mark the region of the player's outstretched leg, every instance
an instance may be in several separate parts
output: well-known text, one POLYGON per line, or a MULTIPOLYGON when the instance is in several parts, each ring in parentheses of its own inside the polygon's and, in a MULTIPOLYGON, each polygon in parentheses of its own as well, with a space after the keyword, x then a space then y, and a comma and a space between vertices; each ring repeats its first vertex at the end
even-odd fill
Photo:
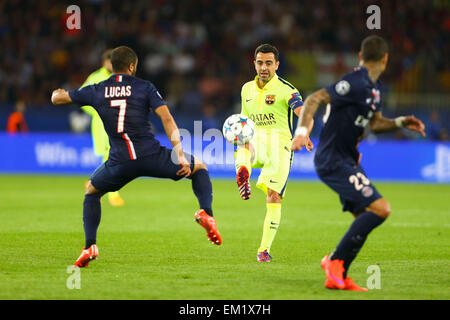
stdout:
POLYGON ((251 154, 250 150, 244 147, 242 147, 237 149, 236 156, 236 164, 235 162, 236 170, 236 179, 240 195, 243 200, 248 200, 251 195, 251 189, 249 180, 251 172, 251 154))
POLYGON ((190 177, 192 181, 192 186, 194 193, 198 199, 200 208, 194 215, 196 222, 203 227, 204 227, 207 233, 208 240, 214 244, 219 245, 222 243, 222 239, 217 227, 216 221, 213 216, 212 205, 212 201, 213 195, 212 186, 206 165, 196 159, 193 171, 190 177))
POLYGON ((98 256, 98 249, 96 245, 96 240, 97 230, 100 223, 101 215, 101 204, 100 200, 103 193, 97 190, 93 186, 89 181, 86 187, 86 192, 83 205, 83 222, 85 234, 85 245, 80 256, 76 261, 74 265, 80 267, 87 267, 89 262, 96 259, 98 256))
POLYGON ((326 273, 326 278, 325 286, 332 289, 335 288, 347 290, 366 291, 366 289, 358 287, 347 275, 348 269, 362 247, 369 233, 375 228, 384 222, 386 218, 390 215, 390 208, 389 203, 383 198, 375 200, 364 212, 355 216, 356 218, 330 257, 327 256, 323 259, 321 264, 326 273))

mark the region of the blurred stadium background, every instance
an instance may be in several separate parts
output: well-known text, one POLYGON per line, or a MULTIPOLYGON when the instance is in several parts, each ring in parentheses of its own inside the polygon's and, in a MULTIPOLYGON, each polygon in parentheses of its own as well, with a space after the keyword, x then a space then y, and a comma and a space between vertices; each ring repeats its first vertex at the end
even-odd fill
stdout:
MULTIPOLYGON (((281 53, 279 74, 295 85, 305 98, 309 93, 334 81, 358 64, 357 55, 361 41, 365 36, 375 33, 387 38, 390 46, 390 58, 387 71, 381 78, 385 86, 383 98, 384 114, 389 117, 412 113, 425 122, 427 135, 426 140, 402 130, 378 136, 369 135, 370 147, 385 140, 399 142, 388 146, 384 153, 397 157, 396 151, 405 149, 404 157, 408 160, 418 154, 429 153, 433 155, 407 170, 421 171, 412 174, 412 180, 449 181, 450 77, 450 2, 445 0, 423 1, 327 1, 315 0, 293 1, 262 1, 246 0, 224 1, 201 0, 173 1, 82 1, 77 4, 81 9, 81 30, 67 30, 66 25, 68 1, 0 1, 0 82, 0 130, 6 131, 8 117, 18 108, 23 108, 28 137, 1 134, 2 143, 16 150, 0 161, 0 172, 90 172, 96 163, 80 149, 89 142, 89 117, 75 107, 54 108, 49 103, 51 91, 58 87, 77 89, 90 73, 99 68, 101 53, 107 48, 124 45, 134 48, 140 58, 137 76, 154 82, 168 103, 180 128, 194 131, 194 120, 202 120, 202 129, 219 128, 227 116, 240 110, 240 89, 243 83, 254 77, 253 52, 257 45, 268 42, 277 46, 281 53), (50 147, 59 142, 76 145, 73 157, 89 159, 79 165, 54 159, 51 166, 39 165, 37 142, 47 154, 68 152, 50 147), (368 30, 366 8, 373 3, 381 7, 381 30, 368 30), (20 166, 25 159, 36 164, 20 166), (411 148, 411 141, 418 141, 417 148, 411 148), (401 144, 407 139, 409 144, 401 144)), ((156 134, 165 133, 157 118, 152 120, 156 134)), ((307 168, 298 172, 314 177, 310 156, 307 168)), ((406 172, 397 178, 394 166, 392 179, 410 180, 406 172)), ((317 121, 312 137, 318 138, 321 121, 317 121)), ((379 163, 383 150, 370 155, 379 163)), ((70 153, 59 157, 71 159, 70 153)), ((389 174, 374 178, 391 178, 389 174)), ((296 164, 292 173, 297 176, 296 164)))

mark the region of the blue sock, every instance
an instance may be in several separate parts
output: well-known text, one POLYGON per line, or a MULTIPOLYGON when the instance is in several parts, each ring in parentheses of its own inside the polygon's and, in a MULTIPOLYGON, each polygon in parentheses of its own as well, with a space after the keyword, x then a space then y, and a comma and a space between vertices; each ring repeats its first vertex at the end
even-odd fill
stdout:
POLYGON ((369 233, 380 224, 384 222, 384 219, 371 212, 364 212, 356 218, 340 242, 331 256, 330 260, 338 259, 344 261, 344 278, 346 277, 348 269, 350 265, 362 247, 369 233))
POLYGON ((100 196, 97 194, 86 194, 84 199, 83 208, 83 220, 85 235, 85 249, 88 249, 91 245, 96 243, 97 230, 100 223, 101 215, 101 209, 100 196))
POLYGON ((212 201, 213 195, 212 186, 209 175, 208 171, 205 169, 200 169, 194 173, 191 177, 192 181, 192 186, 194 193, 198 199, 200 208, 205 210, 208 215, 213 216, 212 209, 212 201))

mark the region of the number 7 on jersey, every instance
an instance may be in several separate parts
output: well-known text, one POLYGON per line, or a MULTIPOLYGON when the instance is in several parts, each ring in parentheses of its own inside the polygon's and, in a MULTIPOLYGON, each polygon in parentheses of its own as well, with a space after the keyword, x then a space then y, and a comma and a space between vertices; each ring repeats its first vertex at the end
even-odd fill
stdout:
POLYGON ((127 103, 126 99, 118 99, 116 100, 111 100, 110 102, 110 106, 113 107, 119 107, 118 121, 117 124, 117 133, 123 133, 124 131, 124 124, 126 111, 127 103))

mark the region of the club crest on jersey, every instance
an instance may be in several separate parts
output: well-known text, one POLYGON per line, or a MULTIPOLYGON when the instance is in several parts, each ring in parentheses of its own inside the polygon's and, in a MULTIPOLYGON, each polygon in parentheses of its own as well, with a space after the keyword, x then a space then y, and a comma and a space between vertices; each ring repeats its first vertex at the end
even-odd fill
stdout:
POLYGON ((265 103, 270 105, 274 104, 275 100, 275 95, 267 95, 266 94, 265 103))
POLYGON ((370 186, 366 186, 361 190, 363 191, 361 191, 364 197, 368 197, 372 196, 374 192, 372 188, 370 186))

